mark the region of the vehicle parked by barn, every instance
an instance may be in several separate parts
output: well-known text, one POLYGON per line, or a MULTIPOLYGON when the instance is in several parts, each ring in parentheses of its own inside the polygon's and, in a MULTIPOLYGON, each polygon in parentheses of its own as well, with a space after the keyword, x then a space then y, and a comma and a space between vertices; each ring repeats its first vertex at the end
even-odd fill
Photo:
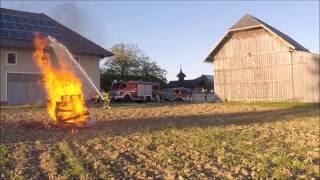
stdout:
POLYGON ((134 101, 150 101, 154 100, 156 92, 159 91, 160 84, 155 82, 134 81, 115 81, 112 85, 110 89, 110 97, 112 101, 123 101, 127 102, 134 101))
POLYGON ((192 94, 191 90, 186 88, 181 87, 179 88, 170 88, 164 89, 161 91, 161 95, 160 95, 162 100, 167 101, 188 101, 186 102, 192 101, 192 94))

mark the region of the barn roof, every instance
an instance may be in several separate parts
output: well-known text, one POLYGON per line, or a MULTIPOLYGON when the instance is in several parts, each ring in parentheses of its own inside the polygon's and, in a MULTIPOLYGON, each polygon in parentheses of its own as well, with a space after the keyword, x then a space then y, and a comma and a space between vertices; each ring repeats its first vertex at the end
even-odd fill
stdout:
POLYGON ((213 60, 212 58, 214 55, 219 49, 223 43, 225 39, 229 36, 230 33, 237 31, 244 30, 261 27, 277 37, 285 43, 290 47, 295 50, 309 52, 309 50, 304 47, 287 35, 278 30, 270 25, 255 17, 251 15, 247 14, 246 14, 237 22, 232 26, 231 26, 227 32, 214 48, 213 48, 208 56, 205 60, 205 62, 212 62, 213 60))
POLYGON ((69 48, 71 52, 75 53, 97 55, 103 57, 112 56, 113 54, 100 46, 77 33, 56 21, 50 17, 45 14, 41 13, 34 13, 14 10, 2 8, 0 8, 0 41, 1 47, 5 46, 9 47, 26 48, 34 48, 33 41, 33 32, 39 32, 44 35, 50 35, 54 37, 64 44, 65 46, 69 48))

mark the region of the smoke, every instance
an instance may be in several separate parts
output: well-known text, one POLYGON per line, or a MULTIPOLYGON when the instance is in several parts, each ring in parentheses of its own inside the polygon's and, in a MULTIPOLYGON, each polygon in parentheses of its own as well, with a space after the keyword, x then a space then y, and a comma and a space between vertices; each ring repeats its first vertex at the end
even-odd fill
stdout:
POLYGON ((86 18, 85 11, 81 12, 80 8, 75 4, 73 3, 62 3, 64 4, 59 4, 54 7, 51 11, 51 13, 54 18, 68 27, 80 33, 81 32, 86 32, 87 27, 86 25, 87 21, 86 18))
POLYGON ((101 24, 97 22, 98 20, 93 17, 94 13, 95 12, 90 12, 85 8, 81 7, 77 4, 70 2, 66 3, 58 4, 57 5, 53 7, 50 11, 50 16, 62 24, 85 37, 102 46, 107 43, 105 42, 107 39, 106 35, 106 31, 101 24))

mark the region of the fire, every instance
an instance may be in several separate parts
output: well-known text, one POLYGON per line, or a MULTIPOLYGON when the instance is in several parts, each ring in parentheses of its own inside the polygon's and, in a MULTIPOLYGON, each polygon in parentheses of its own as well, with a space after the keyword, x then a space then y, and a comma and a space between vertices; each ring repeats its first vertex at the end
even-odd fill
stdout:
POLYGON ((55 123, 60 124, 62 123, 67 124, 71 124, 81 126, 85 124, 87 120, 88 112, 84 102, 84 98, 82 90, 82 83, 80 79, 75 75, 68 65, 65 60, 62 52, 57 52, 57 57, 60 68, 54 67, 50 58, 49 53, 45 52, 48 47, 49 42, 48 38, 43 37, 36 33, 35 35, 34 42, 35 50, 33 54, 33 58, 36 64, 40 70, 43 76, 43 85, 48 99, 47 104, 47 109, 48 113, 55 123))

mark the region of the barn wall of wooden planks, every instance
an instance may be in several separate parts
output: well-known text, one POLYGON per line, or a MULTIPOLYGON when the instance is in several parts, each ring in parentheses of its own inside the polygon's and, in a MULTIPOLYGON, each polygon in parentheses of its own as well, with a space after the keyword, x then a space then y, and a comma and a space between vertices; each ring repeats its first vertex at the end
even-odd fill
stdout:
POLYGON ((243 31, 238 31, 228 35, 224 42, 214 57, 214 85, 216 95, 223 101, 227 100, 236 101, 286 101, 309 102, 320 102, 320 89, 319 68, 320 64, 319 55, 290 49, 288 45, 277 37, 273 35, 269 32, 262 28, 257 28, 243 31))

